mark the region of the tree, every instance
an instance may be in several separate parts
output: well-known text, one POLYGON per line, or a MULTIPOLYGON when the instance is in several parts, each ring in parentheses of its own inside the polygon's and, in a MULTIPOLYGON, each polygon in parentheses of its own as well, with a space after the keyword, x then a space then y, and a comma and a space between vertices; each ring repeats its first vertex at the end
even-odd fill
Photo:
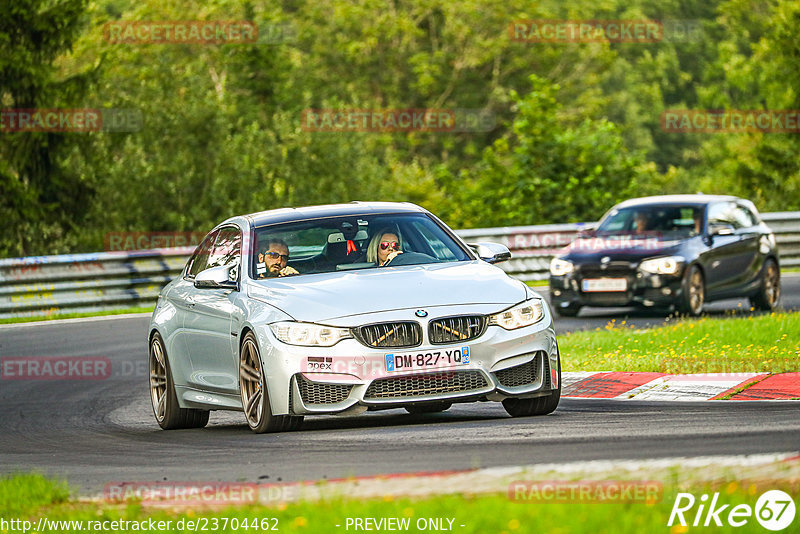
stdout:
MULTIPOLYGON (((3 221, 0 237, 0 256, 23 255, 35 252, 57 253, 68 249, 67 237, 73 228, 80 223, 90 203, 93 187, 65 166, 65 160, 86 145, 86 134, 10 132, 5 125, 0 148, 0 217, 3 221)), ((16 0, 0 4, 0 76, 0 105, 3 109, 74 108, 83 107, 82 97, 91 77, 91 71, 65 75, 53 63, 59 56, 69 51, 81 28, 81 17, 85 9, 86 0, 16 0)))
POLYGON ((466 202, 471 208, 470 226, 516 225, 591 220, 597 218, 612 205, 635 192, 639 184, 655 174, 652 164, 646 164, 642 158, 626 149, 618 128, 606 119, 595 120, 587 118, 576 125, 567 125, 559 116, 561 108, 556 98, 558 87, 532 74, 532 90, 524 96, 511 93, 516 103, 516 114, 509 133, 486 150, 475 180, 468 189, 466 202))

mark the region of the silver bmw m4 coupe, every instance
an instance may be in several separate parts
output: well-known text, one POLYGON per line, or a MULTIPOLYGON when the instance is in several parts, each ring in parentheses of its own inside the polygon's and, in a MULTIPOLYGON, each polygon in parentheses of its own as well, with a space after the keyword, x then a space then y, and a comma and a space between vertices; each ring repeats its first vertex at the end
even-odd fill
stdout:
POLYGON ((249 427, 258 433, 299 429, 305 414, 359 414, 368 410, 403 408, 414 414, 447 410, 454 402, 499 401, 511 416, 545 415, 557 409, 561 393, 560 357, 550 309, 539 295, 492 264, 511 258, 507 247, 490 243, 466 244, 439 219, 419 206, 405 203, 357 203, 276 210, 229 218, 211 231, 193 253, 181 275, 162 289, 149 326, 150 395, 156 420, 163 429, 205 427, 211 410, 243 411, 249 427))

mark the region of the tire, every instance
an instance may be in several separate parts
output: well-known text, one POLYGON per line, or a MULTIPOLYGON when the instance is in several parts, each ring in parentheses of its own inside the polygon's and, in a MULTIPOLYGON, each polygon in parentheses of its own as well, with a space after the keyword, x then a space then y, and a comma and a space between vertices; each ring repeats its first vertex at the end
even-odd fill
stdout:
POLYGON ((552 413, 557 407, 560 401, 562 381, 561 380, 561 356, 559 351, 558 366, 558 387, 553 392, 546 396, 527 399, 511 398, 504 399, 502 402, 503 406, 507 413, 513 417, 522 417, 546 415, 552 413))
POLYGON ((749 298, 750 303, 753 308, 763 311, 772 311, 777 307, 780 297, 780 272, 777 264, 774 259, 768 258, 762 267, 761 282, 758 292, 753 296, 749 298))
POLYGON ((576 317, 581 309, 581 305, 572 303, 566 307, 557 306, 553 306, 553 308, 559 316, 566 317, 576 317))
POLYGON ((180 408, 175 390, 172 374, 164 344, 160 334, 156 332, 152 337, 149 352, 150 397, 154 415, 160 427, 165 430, 196 428, 201 428, 207 425, 210 413, 206 410, 180 408))
POLYGON ((453 404, 449 402, 440 402, 438 403, 424 403, 408 405, 404 407, 407 412, 411 414, 421 414, 442 412, 448 410, 453 404))
POLYGON ((302 423, 303 416, 281 415, 272 415, 268 389, 262 367, 257 341, 253 332, 248 332, 243 338, 240 350, 240 392, 243 409, 248 425, 253 432, 259 433, 279 432, 298 429, 302 423))
POLYGON ((696 317, 702 314, 705 297, 705 283, 703 273, 697 265, 690 265, 687 269, 682 282, 682 292, 677 305, 678 310, 681 314, 696 317))

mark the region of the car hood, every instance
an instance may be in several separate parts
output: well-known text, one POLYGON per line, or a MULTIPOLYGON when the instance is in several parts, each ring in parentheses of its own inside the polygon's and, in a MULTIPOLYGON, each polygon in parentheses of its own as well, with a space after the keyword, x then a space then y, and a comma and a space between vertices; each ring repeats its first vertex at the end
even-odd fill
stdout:
POLYGON ((612 261, 637 261, 643 258, 674 254, 685 241, 666 236, 649 236, 625 235, 623 236, 608 236, 582 237, 577 239, 559 252, 558 257, 576 261, 597 261, 606 256, 610 257, 612 261))
POLYGON ((248 283, 248 295, 278 308, 299 321, 322 322, 346 316, 412 308, 472 304, 512 305, 525 299, 527 294, 524 284, 511 278, 500 269, 481 261, 446 263, 348 271, 254 281, 248 283))

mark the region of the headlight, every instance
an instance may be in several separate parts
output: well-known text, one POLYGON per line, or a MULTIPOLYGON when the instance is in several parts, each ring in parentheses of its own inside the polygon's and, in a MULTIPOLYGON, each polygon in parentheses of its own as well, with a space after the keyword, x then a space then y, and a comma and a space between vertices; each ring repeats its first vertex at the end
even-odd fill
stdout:
POLYGON ((683 257, 677 256, 667 257, 653 258, 641 262, 639 269, 646 272, 654 274, 677 274, 685 260, 683 257))
POLYGON ((308 323, 285 321, 276 323, 270 325, 271 330, 278 339, 287 344, 303 346, 332 346, 342 339, 351 338, 352 335, 349 329, 333 327, 308 323))
POLYGON ((556 276, 562 276, 570 273, 574 271, 574 266, 571 262, 557 258, 553 258, 550 264, 550 271, 551 275, 556 276))
POLYGON ((509 309, 489 317, 489 325, 497 325, 507 330, 511 330, 531 325, 541 320, 544 316, 543 301, 538 298, 534 298, 517 305, 509 309))

